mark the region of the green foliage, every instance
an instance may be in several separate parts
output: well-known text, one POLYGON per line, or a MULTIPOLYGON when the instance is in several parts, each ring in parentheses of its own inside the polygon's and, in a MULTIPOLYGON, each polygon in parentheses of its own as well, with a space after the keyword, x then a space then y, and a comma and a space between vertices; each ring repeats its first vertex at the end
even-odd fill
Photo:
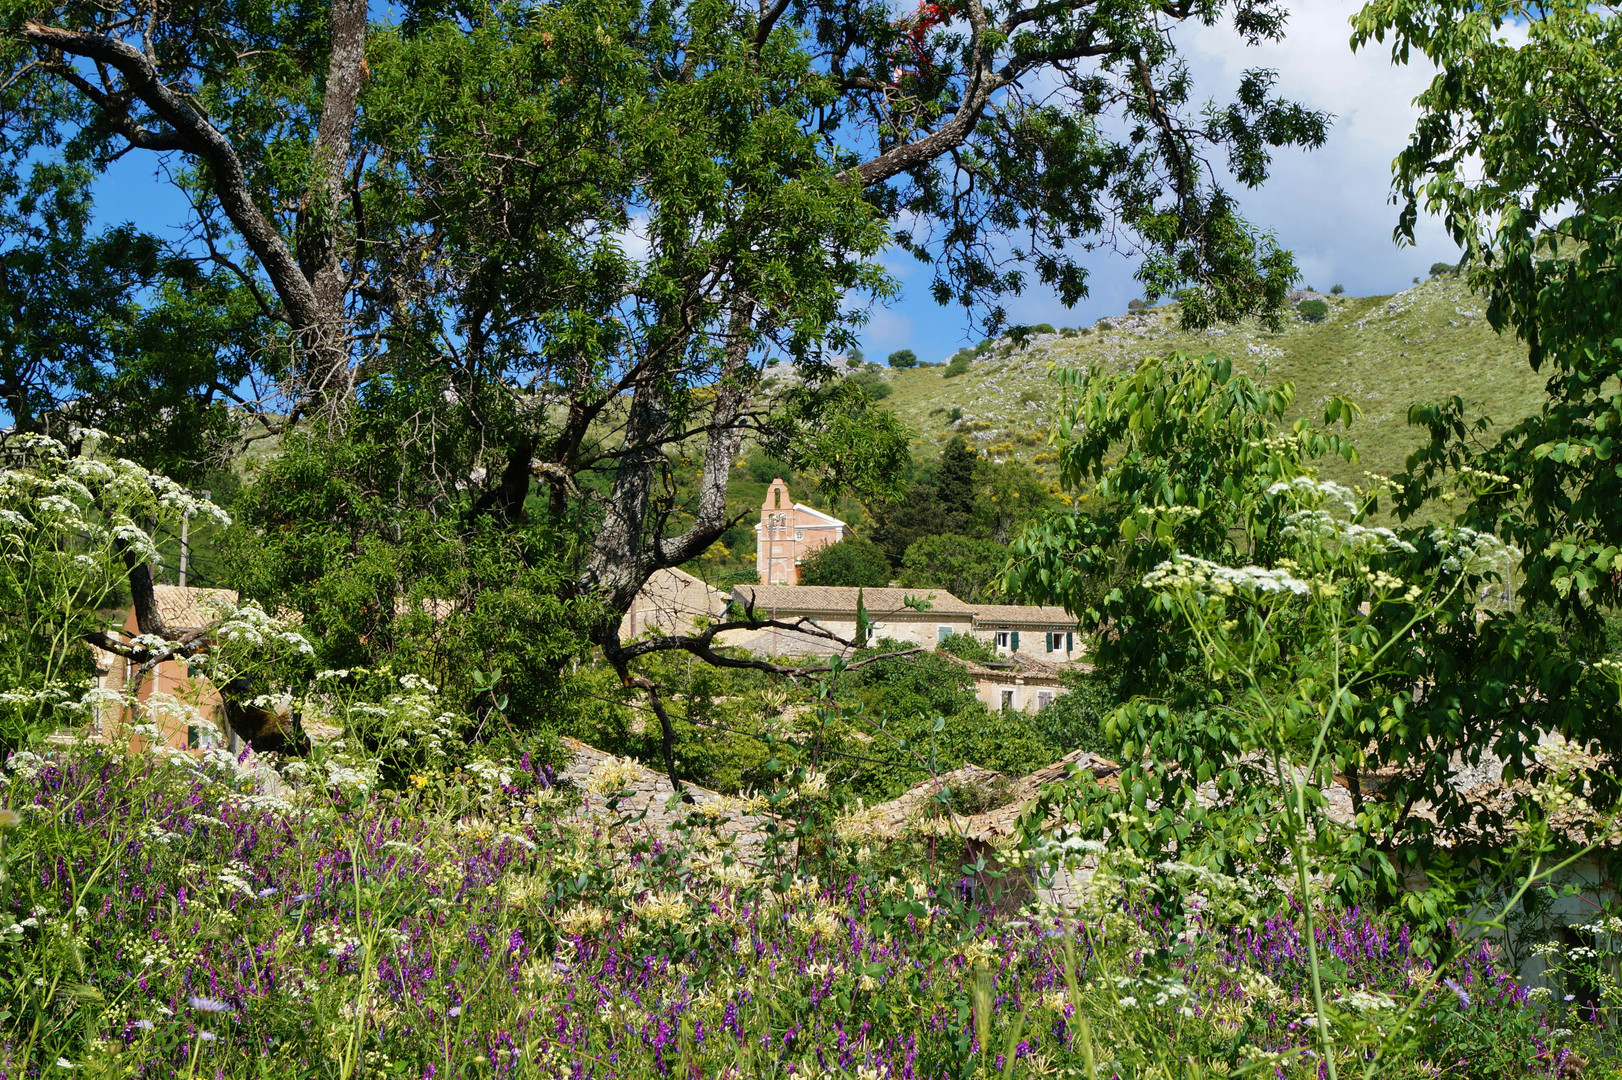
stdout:
POLYGON ((469 529, 454 529, 377 482, 402 467, 400 449, 352 429, 348 437, 319 439, 300 434, 286 441, 280 456, 267 464, 239 502, 239 524, 230 539, 230 573, 246 592, 270 606, 306 613, 303 626, 317 647, 319 664, 332 669, 387 668, 395 656, 411 655, 413 670, 465 702, 468 713, 484 713, 469 675, 474 668, 499 668, 505 675, 499 691, 512 701, 503 721, 525 729, 550 728, 566 713, 563 669, 586 647, 579 629, 601 614, 589 597, 570 596, 565 587, 569 550, 553 542, 539 524, 522 530, 500 529, 487 520, 469 529))
POLYGON ((960 352, 951 358, 943 372, 941 377, 945 379, 951 379, 968 373, 973 357, 960 352))
POLYGON ((1330 309, 1328 303, 1322 300, 1313 299, 1303 301, 1297 305, 1297 311, 1307 322, 1320 322, 1328 316, 1330 309))
POLYGON ((855 536, 850 536, 838 542, 822 547, 805 556, 799 568, 799 583, 805 585, 861 587, 885 587, 891 579, 891 566, 883 550, 870 540, 855 536))
POLYGON ((847 381, 860 388, 870 401, 878 401, 888 397, 893 393, 893 386, 875 371, 862 371, 848 377, 847 381))
POLYGON ((898 498, 872 507, 874 525, 872 539, 884 550, 893 567, 900 568, 907 550, 921 538, 946 533, 967 534, 976 504, 975 479, 979 457, 962 436, 954 436, 943 449, 938 460, 898 498))
POLYGON ((1107 670, 1096 669, 1092 671, 1066 673, 1066 690, 1037 713, 1032 722, 1037 735, 1055 759, 1080 749, 1109 758, 1118 750, 1106 731, 1106 722, 1121 703, 1114 681, 1107 670))
POLYGON ((916 355, 911 349, 902 349, 891 353, 887 359, 889 367, 896 369, 907 369, 916 367, 919 363, 916 355))
POLYGON ((1345 292, 1345 287, 1340 284, 1336 284, 1331 287, 1330 292, 1332 296, 1342 296, 1345 292))
POLYGON ((1481 450, 1473 445, 1481 428, 1460 398, 1411 412, 1410 421, 1428 428, 1432 442, 1411 460, 1400 509, 1407 514, 1443 489, 1448 472, 1475 477, 1461 521, 1506 537, 1523 549, 1521 595, 1527 600, 1581 613, 1587 618, 1622 601, 1616 556, 1622 549, 1622 478, 1613 461, 1622 405, 1607 386, 1622 370, 1622 340, 1617 331, 1622 221, 1615 212, 1622 156, 1606 120, 1622 106, 1622 16, 1610 8, 1566 2, 1527 8, 1389 0, 1366 7, 1356 20, 1355 45, 1390 39, 1394 59, 1402 63, 1416 50, 1439 70, 1417 101, 1422 116, 1395 165, 1397 189, 1405 201, 1398 236, 1411 238, 1420 207, 1440 213, 1462 250, 1471 288, 1485 297, 1488 322, 1525 342, 1533 369, 1548 373, 1545 402, 1481 450), (1480 161, 1482 183, 1461 163, 1480 161))
MULTIPOLYGON (((1276 429, 1295 396, 1289 383, 1264 388, 1233 372, 1231 362, 1214 356, 1197 359, 1180 353, 1164 360, 1147 361, 1131 374, 1056 372, 1063 396, 1058 429, 1061 480, 1070 491, 1088 496, 1074 513, 1050 512, 1034 521, 1012 545, 1014 559, 1004 586, 1009 594, 1060 605, 1077 614, 1083 631, 1112 627, 1099 641, 1097 659, 1107 665, 1122 665, 1123 695, 1166 692, 1166 677, 1184 671, 1192 660, 1140 583, 1143 575, 1177 552, 1228 564, 1271 560, 1283 525, 1280 506, 1268 488, 1301 475, 1312 459, 1331 451, 1354 461, 1352 445, 1298 420, 1290 435, 1276 429)), ((1355 411, 1344 399, 1331 398, 1325 409, 1330 421, 1349 422, 1355 411)))
POLYGON ((898 582, 904 588, 941 588, 967 603, 992 603, 1001 600, 1001 581, 1008 559, 1008 548, 1004 544, 957 534, 945 533, 922 537, 906 549, 898 582))
MULTIPOLYGON (((970 762, 1015 777, 1050 761, 1046 747, 1032 733, 1029 718, 1019 714, 993 713, 975 697, 974 683, 965 668, 946 657, 931 652, 875 662, 849 675, 860 701, 871 741, 863 743, 863 754, 874 760, 853 767, 847 782, 851 791, 873 802, 890 798, 931 776, 970 762)), ((883 651, 888 645, 882 641, 875 647, 883 651)))
POLYGON ((964 659, 980 663, 987 663, 996 660, 995 649, 971 633, 954 632, 941 639, 937 646, 937 650, 946 652, 964 659))

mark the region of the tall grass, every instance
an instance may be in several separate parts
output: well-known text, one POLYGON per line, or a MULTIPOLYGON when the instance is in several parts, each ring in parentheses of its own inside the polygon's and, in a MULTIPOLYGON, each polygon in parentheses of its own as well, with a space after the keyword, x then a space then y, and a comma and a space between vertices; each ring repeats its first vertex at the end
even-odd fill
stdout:
MULTIPOLYGON (((15 763, 6 798, 22 822, 4 830, 0 970, 0 1076, 41 1076, 956 1077, 1069 1075, 1318 1074, 1308 946, 1317 947, 1341 1024, 1392 1016, 1430 971, 1398 928, 1366 912, 1321 909, 1309 939, 1299 910, 1217 918, 1175 935, 1116 876, 1101 874, 1082 913, 999 920, 959 898, 954 874, 935 882, 903 873, 864 837, 787 847, 722 839, 716 809, 673 835, 645 835, 617 806, 612 769, 573 793, 548 786, 545 772, 522 767, 499 789, 457 779, 416 791, 341 794, 320 788, 268 797, 219 754, 195 766, 84 748, 15 763)), ((1568 1051, 1550 1032, 1576 1023, 1558 1001, 1536 1007, 1483 944, 1449 970, 1464 995, 1431 985, 1420 994, 1401 1058, 1388 1061, 1386 1075, 1437 1075, 1461 1060, 1553 1074, 1568 1051)))

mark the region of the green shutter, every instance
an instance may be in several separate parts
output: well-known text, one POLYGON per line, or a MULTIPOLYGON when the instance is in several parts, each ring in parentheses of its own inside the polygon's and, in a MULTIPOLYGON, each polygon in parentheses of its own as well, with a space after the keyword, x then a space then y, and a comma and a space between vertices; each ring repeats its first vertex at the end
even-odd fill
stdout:
POLYGON ((1011 651, 1019 651, 1019 631, 1014 631, 1011 635, 1011 651))
POLYGON ((1073 632, 1066 632, 1065 637, 1065 648, 1067 652, 1073 651, 1073 632))

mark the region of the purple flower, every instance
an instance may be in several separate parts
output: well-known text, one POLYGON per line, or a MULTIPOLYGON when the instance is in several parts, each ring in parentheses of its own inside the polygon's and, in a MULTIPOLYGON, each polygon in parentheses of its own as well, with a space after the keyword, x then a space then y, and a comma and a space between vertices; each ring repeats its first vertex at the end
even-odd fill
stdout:
POLYGON ((451 1017, 459 1017, 463 1011, 462 1007, 460 1005, 454 1006, 449 1009, 447 1015, 451 1017))
POLYGON ((1446 978, 1443 983, 1455 994, 1462 1006, 1467 1007, 1472 1003, 1469 994, 1461 985, 1451 978, 1446 978))
POLYGON ((227 1003, 213 998, 202 996, 193 996, 188 999, 191 1006, 201 1012, 210 1013, 226 1012, 230 1007, 227 1003))
POLYGON ((315 893, 301 893, 292 897, 292 902, 305 902, 315 898, 319 894, 315 893))
POLYGON ((275 887, 268 887, 261 890, 257 893, 258 898, 267 898, 276 894, 279 890, 275 887))

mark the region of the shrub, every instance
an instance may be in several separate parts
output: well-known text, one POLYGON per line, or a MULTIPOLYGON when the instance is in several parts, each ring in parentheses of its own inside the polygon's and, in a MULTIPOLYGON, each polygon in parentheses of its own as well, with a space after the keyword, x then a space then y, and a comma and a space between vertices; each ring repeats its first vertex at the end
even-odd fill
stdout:
POLYGON ((967 373, 972 359, 972 355, 961 352, 953 357, 946 367, 942 377, 949 379, 967 373))
POLYGON ((1338 296, 1343 295, 1345 291, 1344 285, 1336 284, 1332 286, 1330 291, 1331 295, 1338 296))
POLYGON ((1432 264, 1429 270, 1429 276, 1433 277, 1446 276, 1456 276, 1463 262, 1457 265, 1444 262, 1437 262, 1432 264))
POLYGON ((799 571, 799 583, 805 585, 860 587, 885 587, 890 580, 891 570, 889 561, 880 547, 871 541, 859 537, 851 536, 836 543, 817 549, 803 559, 799 571))
POLYGON ((1330 311, 1329 306, 1324 300, 1312 299, 1301 302, 1297 307, 1297 311, 1306 321, 1315 323, 1321 321, 1327 317, 1330 311))
POLYGON ((995 653, 992 647, 971 634, 963 633, 952 633, 940 641, 937 647, 939 651, 946 652, 963 659, 979 663, 989 663, 996 659, 995 653))
POLYGON ((948 424, 955 424, 961 421, 964 415, 964 410, 960 407, 954 406, 947 412, 946 416, 948 424))
POLYGON ((887 359, 889 366, 896 369, 909 369, 918 366, 917 356, 911 349, 903 349, 890 353, 887 359))
POLYGON ((847 381, 859 387, 869 400, 881 400, 890 396, 894 390, 893 386, 881 375, 876 370, 864 370, 848 377, 847 381))

